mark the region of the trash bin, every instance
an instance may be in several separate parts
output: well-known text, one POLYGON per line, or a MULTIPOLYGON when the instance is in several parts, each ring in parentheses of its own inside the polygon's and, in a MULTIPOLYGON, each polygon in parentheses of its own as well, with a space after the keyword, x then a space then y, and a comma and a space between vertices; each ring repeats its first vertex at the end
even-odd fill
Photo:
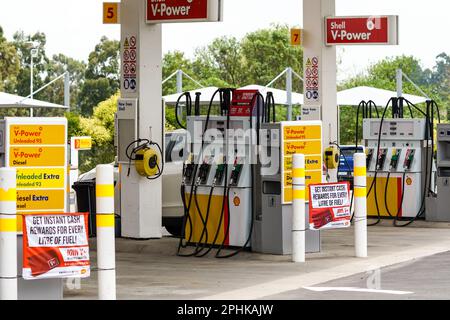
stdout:
POLYGON ((85 181, 79 181, 75 182, 72 186, 76 193, 77 207, 77 211, 81 213, 87 212, 89 213, 88 220, 89 226, 88 224, 89 237, 96 237, 96 201, 95 184, 95 180, 87 180, 85 181))
MULTIPOLYGON (((89 237, 96 237, 96 190, 95 179, 90 180, 80 181, 75 182, 72 186, 76 193, 77 205, 77 211, 81 213, 88 212, 88 227, 89 237)), ((121 237, 121 221, 120 216, 116 215, 115 218, 115 233, 116 237, 121 237)))

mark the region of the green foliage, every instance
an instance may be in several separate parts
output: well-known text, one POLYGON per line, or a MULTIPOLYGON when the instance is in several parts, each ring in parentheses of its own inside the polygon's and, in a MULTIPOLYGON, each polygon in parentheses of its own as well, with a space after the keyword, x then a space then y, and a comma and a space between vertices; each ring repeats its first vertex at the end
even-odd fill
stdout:
POLYGON ((120 87, 120 41, 110 40, 103 36, 100 42, 96 47, 94 51, 90 53, 87 68, 85 74, 85 81, 82 85, 79 95, 78 104, 79 109, 82 115, 88 116, 92 115, 93 107, 102 101, 107 99, 118 91, 120 87))
POLYGON ((13 43, 7 41, 4 37, 2 28, 0 26, 0 91, 5 91, 9 92, 16 86, 17 82, 17 78, 19 74, 20 70, 20 58, 15 47, 13 43))
MULTIPOLYGON (((370 86, 378 88, 396 91, 396 70, 400 69, 423 91, 440 105, 441 118, 445 119, 444 115, 450 109, 449 98, 449 90, 450 58, 447 54, 443 53, 437 56, 436 65, 432 70, 422 68, 418 59, 412 56, 402 56, 386 58, 370 66, 365 74, 361 74, 344 82, 340 87, 340 89, 352 88, 358 86, 370 86)), ((355 134, 356 107, 345 107, 341 107, 340 120, 340 134, 341 144, 354 144, 355 134)), ((410 83, 406 79, 403 83, 403 91, 410 94, 421 95, 423 94, 410 83)), ((359 137, 362 138, 362 129, 359 127, 359 137)))
POLYGON ((100 163, 109 163, 113 161, 115 156, 114 139, 114 115, 117 109, 117 104, 119 96, 119 92, 99 104, 94 108, 92 117, 87 118, 73 113, 66 114, 69 124, 69 136, 91 136, 93 141, 93 146, 92 150, 80 153, 80 170, 83 172, 88 171, 100 163))
MULTIPOLYGON (((263 29, 247 34, 242 41, 242 52, 245 62, 244 69, 247 75, 245 80, 247 84, 255 84, 266 85, 276 76, 287 67, 292 67, 296 73, 302 74, 303 70, 303 51, 301 47, 293 46, 290 45, 290 34, 288 25, 276 25, 268 29, 263 29)), ((294 91, 302 92, 302 86, 298 79, 293 79, 293 85, 294 91)), ((275 84, 276 88, 285 89, 285 83, 284 79, 275 84)))
POLYGON ((93 113, 93 107, 98 104, 98 103, 107 99, 118 90, 112 91, 109 80, 105 78, 100 78, 98 79, 86 79, 83 85, 79 94, 78 103, 81 114, 85 116, 91 116, 93 113))

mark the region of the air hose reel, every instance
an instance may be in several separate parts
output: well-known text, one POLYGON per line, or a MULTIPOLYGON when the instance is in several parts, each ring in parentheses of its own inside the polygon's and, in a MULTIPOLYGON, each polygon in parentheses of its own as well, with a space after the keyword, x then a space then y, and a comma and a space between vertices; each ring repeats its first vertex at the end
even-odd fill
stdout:
POLYGON ((146 139, 139 139, 134 141, 128 146, 126 150, 126 154, 129 160, 128 177, 130 174, 131 166, 131 162, 134 161, 136 171, 140 176, 148 178, 149 180, 153 180, 157 179, 163 175, 164 165, 162 157, 163 154, 160 145, 150 140, 146 139), (136 144, 138 145, 133 148, 132 147, 136 144))

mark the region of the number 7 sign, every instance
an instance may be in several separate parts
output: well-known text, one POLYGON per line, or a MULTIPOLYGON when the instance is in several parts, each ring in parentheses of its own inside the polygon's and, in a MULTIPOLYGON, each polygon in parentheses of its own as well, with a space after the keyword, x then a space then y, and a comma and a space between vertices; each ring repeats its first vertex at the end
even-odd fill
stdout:
POLYGON ((119 22, 119 3, 118 3, 106 2, 108 3, 103 3, 103 23, 106 24, 118 24, 119 22))
POLYGON ((302 43, 302 30, 300 29, 291 29, 291 45, 296 46, 300 46, 302 43))

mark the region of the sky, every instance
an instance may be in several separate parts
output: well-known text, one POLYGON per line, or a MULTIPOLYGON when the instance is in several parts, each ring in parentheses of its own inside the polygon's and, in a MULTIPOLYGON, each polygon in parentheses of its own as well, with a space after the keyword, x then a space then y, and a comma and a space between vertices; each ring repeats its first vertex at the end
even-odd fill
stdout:
MULTIPOLYGON (((437 55, 442 52, 450 53, 450 20, 448 16, 450 12, 450 0, 336 0, 336 15, 372 15, 383 14, 400 16, 400 44, 396 46, 342 46, 338 48, 338 55, 341 61, 338 78, 342 80, 364 71, 371 64, 385 57, 404 54, 417 56, 421 61, 423 67, 432 68, 437 55)), ((116 25, 102 25, 102 0, 0 0, 0 23, 8 39, 11 39, 14 32, 20 29, 30 34, 40 30, 47 35, 47 54, 61 53, 82 60, 87 60, 88 56, 103 35, 113 39, 120 39, 120 27, 116 25)), ((188 57, 192 57, 196 48, 207 45, 216 37, 226 35, 241 38, 249 32, 268 27, 273 23, 287 24, 291 27, 302 27, 302 0, 224 0, 224 22, 217 23, 165 24, 163 28, 163 52, 178 50, 185 51, 188 57)))

